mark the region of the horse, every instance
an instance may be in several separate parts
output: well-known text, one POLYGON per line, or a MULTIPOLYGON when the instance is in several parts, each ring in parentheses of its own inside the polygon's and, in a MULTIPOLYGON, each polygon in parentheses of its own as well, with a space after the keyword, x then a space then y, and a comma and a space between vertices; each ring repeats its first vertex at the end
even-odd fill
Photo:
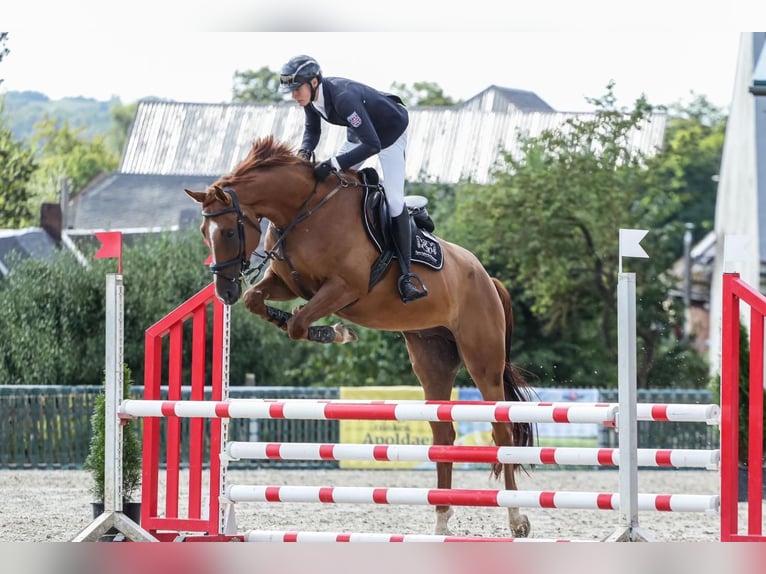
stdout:
MULTIPOLYGON (((246 309, 281 328, 294 340, 313 340, 328 343, 350 343, 357 335, 343 324, 313 326, 314 322, 331 315, 369 329, 402 332, 412 367, 428 401, 449 401, 457 373, 463 364, 485 401, 526 401, 530 390, 520 369, 509 360, 514 323, 510 294, 501 281, 489 275, 476 256, 467 249, 438 237, 443 250, 444 265, 439 272, 419 265, 417 271, 429 290, 427 296, 404 305, 397 290, 398 264, 389 265, 379 282, 370 288, 371 266, 380 253, 363 228, 362 193, 366 185, 359 171, 335 172, 322 183, 315 180, 312 163, 296 155, 292 147, 269 136, 254 141, 248 155, 230 172, 202 191, 184 190, 202 209, 201 231, 210 248, 216 295, 225 305, 233 305, 242 297, 246 309), (263 244, 270 260, 262 278, 242 293, 242 281, 261 239, 261 218, 270 222, 263 244), (291 313, 265 305, 267 301, 289 301, 301 298, 307 301, 291 313)), ((492 439, 497 446, 531 446, 534 441, 530 423, 492 423, 492 439)), ((453 422, 430 422, 434 445, 453 445, 456 436, 453 422)), ((514 537, 529 536, 530 520, 516 508, 508 508, 508 524, 514 537)), ((517 490, 516 475, 522 465, 495 463, 491 471, 498 480, 502 473, 506 489, 517 490)), ((451 534, 448 522, 453 512, 450 506, 435 506, 435 534, 451 534)), ((437 488, 452 488, 452 462, 436 462, 437 488)))

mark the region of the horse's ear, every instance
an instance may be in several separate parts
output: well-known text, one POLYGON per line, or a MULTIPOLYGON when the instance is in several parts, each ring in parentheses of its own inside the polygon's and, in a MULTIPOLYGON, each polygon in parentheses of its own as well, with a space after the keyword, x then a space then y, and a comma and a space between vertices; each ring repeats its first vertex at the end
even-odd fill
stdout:
POLYGON ((214 194, 216 199, 226 204, 230 203, 230 197, 223 190, 220 186, 214 184, 213 188, 214 194))
POLYGON ((202 204, 206 196, 206 192, 201 192, 193 191, 188 189, 184 189, 184 192, 196 202, 202 204))

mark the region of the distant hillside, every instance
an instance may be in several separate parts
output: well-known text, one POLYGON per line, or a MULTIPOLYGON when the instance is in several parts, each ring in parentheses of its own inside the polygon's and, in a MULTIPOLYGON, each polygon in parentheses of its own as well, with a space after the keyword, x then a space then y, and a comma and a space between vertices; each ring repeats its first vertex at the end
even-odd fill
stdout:
POLYGON ((31 91, 11 91, 0 94, 0 111, 18 141, 29 141, 33 133, 33 127, 35 123, 49 117, 55 118, 61 122, 68 121, 70 128, 85 127, 83 133, 87 138, 108 133, 112 126, 111 108, 115 105, 122 105, 120 99, 116 97, 109 101, 98 101, 94 99, 81 97, 70 97, 57 100, 52 100, 42 93, 31 91))

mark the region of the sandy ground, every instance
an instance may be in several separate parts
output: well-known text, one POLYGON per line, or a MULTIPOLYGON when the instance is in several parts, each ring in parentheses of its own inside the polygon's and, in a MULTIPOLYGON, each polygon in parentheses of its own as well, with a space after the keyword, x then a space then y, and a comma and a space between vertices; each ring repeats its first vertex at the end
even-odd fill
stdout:
MULTIPOLYGON (((74 470, 0 470, 0 541, 69 541, 92 521, 88 472, 74 470)), ((378 505, 364 504, 238 503, 236 509, 237 526, 240 533, 250 530, 292 530, 338 532, 382 532, 400 534, 433 534, 434 512, 430 506, 378 505)), ((231 470, 228 475, 229 484, 361 486, 435 488, 434 471, 366 470, 231 470)), ((532 522, 532 538, 587 540, 601 540, 620 529, 619 511, 528 508, 523 510, 532 522)), ((718 513, 641 511, 639 515, 640 526, 658 541, 718 541, 720 528, 718 513)), ((614 470, 545 470, 532 470, 530 476, 520 476, 519 490, 619 492, 618 472, 614 470)), ((639 476, 639 492, 662 494, 717 494, 719 480, 717 472, 700 470, 641 470, 639 476)), ((457 507, 450 526, 456 535, 496 537, 509 537, 506 509, 457 507)), ((455 470, 453 488, 497 489, 501 487, 483 470, 455 470)), ((743 504, 740 504, 740 523, 744 521, 743 504)))

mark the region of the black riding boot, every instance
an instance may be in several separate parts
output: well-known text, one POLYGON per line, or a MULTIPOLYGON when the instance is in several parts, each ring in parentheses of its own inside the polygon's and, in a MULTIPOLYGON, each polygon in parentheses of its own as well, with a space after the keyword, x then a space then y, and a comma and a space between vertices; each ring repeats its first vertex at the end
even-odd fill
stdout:
POLYGON ((409 217, 406 207, 399 216, 392 218, 392 227, 395 245, 397 249, 398 257, 402 273, 398 281, 398 289, 403 302, 407 303, 426 296, 428 292, 422 280, 416 275, 410 272, 411 248, 411 231, 409 217))

